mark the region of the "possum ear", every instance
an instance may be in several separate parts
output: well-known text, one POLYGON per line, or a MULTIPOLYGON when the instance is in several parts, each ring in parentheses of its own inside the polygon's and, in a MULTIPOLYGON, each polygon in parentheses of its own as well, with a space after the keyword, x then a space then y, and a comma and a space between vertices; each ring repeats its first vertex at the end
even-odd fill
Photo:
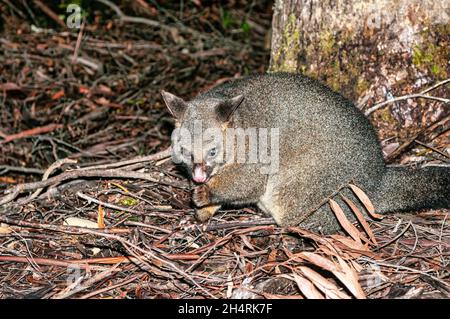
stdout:
POLYGON ((163 90, 162 89, 161 94, 167 107, 172 115, 177 119, 181 118, 187 106, 186 102, 182 99, 170 93, 163 90))
POLYGON ((219 121, 222 122, 227 122, 240 104, 241 104, 244 99, 244 95, 239 95, 229 99, 228 99, 220 103, 216 106, 216 113, 219 121))

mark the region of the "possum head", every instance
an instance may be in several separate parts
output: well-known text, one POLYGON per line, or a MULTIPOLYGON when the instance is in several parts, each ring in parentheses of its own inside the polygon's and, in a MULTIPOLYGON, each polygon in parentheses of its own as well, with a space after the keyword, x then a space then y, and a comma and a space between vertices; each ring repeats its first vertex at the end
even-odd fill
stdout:
POLYGON ((222 98, 200 97, 188 102, 168 92, 162 91, 161 93, 167 107, 176 121, 176 128, 172 134, 172 158, 174 163, 182 165, 190 175, 193 181, 197 183, 206 183, 226 162, 224 158, 225 148, 224 144, 225 138, 225 131, 232 118, 235 111, 243 101, 244 96, 240 95, 230 98, 222 98))

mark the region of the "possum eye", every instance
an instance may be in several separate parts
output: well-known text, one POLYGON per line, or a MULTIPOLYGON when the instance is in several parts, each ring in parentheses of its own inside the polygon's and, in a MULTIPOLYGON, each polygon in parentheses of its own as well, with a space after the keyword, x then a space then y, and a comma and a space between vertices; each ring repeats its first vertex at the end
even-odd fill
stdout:
POLYGON ((217 150, 215 147, 211 149, 208 151, 208 156, 211 157, 215 157, 217 154, 217 150))

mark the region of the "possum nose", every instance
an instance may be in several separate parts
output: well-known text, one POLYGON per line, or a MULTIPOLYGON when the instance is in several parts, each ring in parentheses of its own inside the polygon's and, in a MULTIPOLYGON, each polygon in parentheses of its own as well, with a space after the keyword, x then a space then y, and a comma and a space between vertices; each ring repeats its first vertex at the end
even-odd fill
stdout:
POLYGON ((196 166, 195 168, 194 166, 193 179, 194 181, 198 183, 204 183, 207 179, 207 175, 203 168, 200 166, 196 166))

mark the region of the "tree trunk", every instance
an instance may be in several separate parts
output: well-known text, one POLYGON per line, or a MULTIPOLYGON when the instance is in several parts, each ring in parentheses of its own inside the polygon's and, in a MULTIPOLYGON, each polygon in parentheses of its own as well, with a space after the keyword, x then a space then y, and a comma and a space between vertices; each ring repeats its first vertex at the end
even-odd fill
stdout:
POLYGON ((319 79, 355 102, 366 104, 381 99, 386 99, 392 93, 405 93, 404 85, 408 83, 406 93, 417 92, 418 88, 449 77, 448 55, 450 27, 449 21, 450 0, 342 0, 338 1, 302 0, 276 0, 272 24, 272 51, 269 71, 298 72, 319 79))

